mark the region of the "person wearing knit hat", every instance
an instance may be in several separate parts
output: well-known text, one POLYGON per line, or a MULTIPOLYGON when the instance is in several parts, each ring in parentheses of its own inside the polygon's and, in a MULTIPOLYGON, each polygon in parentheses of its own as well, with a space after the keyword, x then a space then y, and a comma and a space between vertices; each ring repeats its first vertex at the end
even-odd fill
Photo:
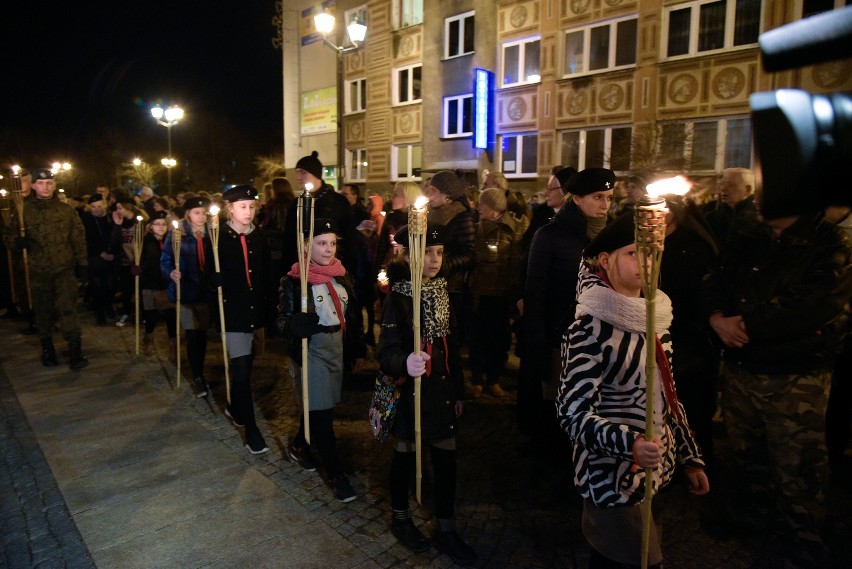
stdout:
MULTIPOLYGON (((582 533, 591 547, 590 567, 639 567, 642 561, 643 527, 640 504, 651 498, 644 492, 647 473, 653 476, 654 502, 665 497, 657 493, 675 478, 675 467, 682 467, 692 495, 705 495, 710 489, 702 455, 677 396, 672 370, 672 346, 669 331, 672 321, 672 303, 664 291, 657 291, 655 317, 657 338, 646 338, 646 305, 641 295, 643 278, 637 258, 632 216, 622 216, 598 233, 585 250, 578 282, 576 311, 562 340, 558 394, 556 399, 557 419, 563 432, 571 438, 575 486, 583 498, 582 533), (646 373, 647 341, 655 343, 656 376, 648 377, 646 373), (645 440, 645 416, 650 411, 655 415, 655 435, 652 441, 645 440), (657 395, 653 411, 646 408, 647 387, 652 380, 657 395)), ((651 522, 647 565, 660 567, 663 559, 657 527, 651 522)))
POLYGON ((469 275, 475 264, 475 247, 476 227, 473 213, 466 195, 466 185, 453 171, 444 170, 436 173, 431 179, 428 186, 424 187, 424 194, 429 200, 429 210, 426 218, 429 225, 445 225, 447 230, 447 237, 444 244, 444 255, 440 276, 446 278, 451 304, 458 320, 460 338, 466 337, 465 329, 466 321, 465 298, 469 292, 468 287, 469 275))
MULTIPOLYGON (((257 424, 252 395, 251 379, 254 356, 255 333, 263 328, 266 318, 269 255, 267 241, 253 221, 259 208, 257 190, 250 185, 242 184, 231 187, 223 194, 227 221, 222 225, 218 243, 220 268, 218 273, 210 262, 206 265, 205 276, 212 288, 220 288, 223 300, 225 336, 231 374, 229 403, 225 406, 224 413, 236 427, 243 428, 246 448, 252 455, 267 453, 268 447, 257 424)), ((208 246, 207 253, 212 258, 212 246, 208 246)))
MULTIPOLYGON (((331 218, 337 227, 338 240, 337 247, 337 255, 347 269, 354 268, 357 261, 357 231, 352 208, 347 198, 322 180, 323 166, 315 150, 310 155, 302 157, 296 164, 295 173, 300 187, 296 193, 300 193, 302 189, 308 189, 313 198, 312 205, 315 218, 331 218)), ((282 259, 286 267, 298 260, 297 243, 297 208, 295 202, 288 210, 285 225, 282 259)))
POLYGON ((561 340, 564 332, 573 320, 576 306, 575 295, 565 293, 576 290, 578 272, 583 250, 605 226, 612 197, 615 178, 612 171, 592 168, 573 175, 565 186, 568 192, 563 206, 549 223, 538 230, 534 237, 530 248, 524 294, 524 376, 522 380, 524 397, 520 397, 521 389, 519 384, 519 397, 524 403, 519 405, 529 409, 524 415, 529 423, 521 426, 529 434, 550 432, 558 437, 558 426, 551 420, 550 424, 535 424, 542 419, 552 419, 552 413, 545 413, 545 409, 552 409, 559 381, 561 340), (530 400, 541 398, 537 405, 544 405, 536 412, 530 400), (541 391, 532 391, 540 385, 541 391))
POLYGON ((514 243, 514 229, 505 220, 511 216, 506 213, 507 205, 506 190, 491 187, 481 192, 478 204, 479 220, 476 227, 476 262, 471 281, 472 301, 470 315, 470 339, 471 397, 478 398, 485 388, 493 397, 502 397, 506 395, 499 383, 506 362, 511 341, 511 333, 509 323, 510 294, 515 286, 519 260, 514 243))

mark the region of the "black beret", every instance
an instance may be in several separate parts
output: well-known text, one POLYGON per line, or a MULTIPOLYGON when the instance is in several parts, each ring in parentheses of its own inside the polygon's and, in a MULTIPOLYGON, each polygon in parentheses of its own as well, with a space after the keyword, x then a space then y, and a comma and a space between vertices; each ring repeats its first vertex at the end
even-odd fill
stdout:
POLYGON ((436 173, 428 183, 453 200, 457 200, 466 194, 466 186, 463 180, 458 177, 455 173, 447 170, 443 170, 436 173))
POLYGON ((232 203, 237 201, 250 200, 256 200, 258 197, 258 193, 256 189, 249 185, 236 185, 225 191, 222 197, 225 200, 232 203))
POLYGON ((612 170, 604 168, 587 168, 572 176, 563 190, 568 193, 578 196, 584 196, 599 191, 613 190, 615 186, 616 176, 612 170))
POLYGON ((556 172, 554 175, 558 180, 561 186, 562 192, 565 193, 567 184, 571 178, 577 174, 577 170, 572 167, 566 167, 556 172))
MULTIPOLYGON (((329 233, 338 233, 336 222, 330 218, 314 218, 314 237, 329 233)), ((308 230, 307 223, 304 229, 305 236, 307 236, 308 230)))
POLYGON ((207 209, 210 205, 210 199, 206 198, 202 196, 197 196, 192 198, 185 201, 183 205, 185 213, 192 209, 201 207, 207 209))
POLYGON ((91 196, 90 197, 87 202, 89 204, 95 203, 99 201, 104 201, 104 197, 100 194, 96 193, 91 196))
POLYGON ((54 178, 53 172, 49 169, 45 168, 37 168, 32 171, 32 181, 35 182, 42 179, 46 180, 50 180, 54 178))
POLYGON ((156 220, 162 219, 166 219, 169 215, 167 211, 161 210, 162 211, 157 211, 151 214, 148 220, 148 224, 156 220))
MULTIPOLYGON (((446 234, 447 236, 446 226, 438 224, 431 224, 427 226, 426 235, 426 246, 442 245, 445 244, 446 234)), ((408 230, 407 224, 399 229, 394 236, 394 242, 403 247, 408 248, 409 245, 408 230)))
POLYGON ((616 218, 616 220, 604 227, 585 249, 582 255, 586 258, 594 259, 601 253, 610 253, 618 249, 634 243, 635 239, 635 227, 633 215, 623 215, 616 218))

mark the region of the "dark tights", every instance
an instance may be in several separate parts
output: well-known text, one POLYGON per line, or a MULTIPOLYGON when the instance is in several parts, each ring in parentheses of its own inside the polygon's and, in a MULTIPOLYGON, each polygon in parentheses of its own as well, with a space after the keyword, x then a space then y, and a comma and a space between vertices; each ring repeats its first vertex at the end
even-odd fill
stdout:
MULTIPOLYGON (((456 462, 455 451, 437 448, 433 446, 430 451, 434 475, 434 511, 436 518, 446 520, 452 519, 454 515, 456 484, 456 462)), ((400 511, 409 509, 409 493, 412 479, 415 473, 416 461, 415 452, 402 452, 395 450, 391 464, 390 477, 390 488, 392 509, 400 511)))
POLYGON ((194 377, 204 377, 204 361, 206 353, 207 339, 207 330, 186 330, 186 336, 187 356, 193 376, 194 377))
POLYGON ((176 313, 174 308, 173 308, 162 311, 156 310, 147 310, 143 311, 143 316, 145 324, 145 333, 149 334, 153 333, 156 325, 162 316, 165 321, 167 330, 168 338, 172 339, 176 337, 176 313))
MULTIPOLYGON (((336 440, 333 425, 333 409, 309 411, 311 446, 315 447, 325 468, 327 478, 333 479, 344 473, 337 453, 336 440)), ((300 416, 300 426, 293 443, 297 448, 304 449, 309 446, 305 438, 304 423, 303 416, 300 416)))

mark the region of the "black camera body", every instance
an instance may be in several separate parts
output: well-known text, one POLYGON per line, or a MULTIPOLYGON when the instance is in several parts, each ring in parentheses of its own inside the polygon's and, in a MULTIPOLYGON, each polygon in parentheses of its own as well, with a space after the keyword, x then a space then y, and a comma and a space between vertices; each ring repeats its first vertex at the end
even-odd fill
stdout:
MULTIPOLYGON (((795 89, 781 89, 776 91, 751 94, 750 101, 756 162, 755 173, 761 213, 765 219, 775 219, 814 211, 832 205, 852 207, 852 194, 847 177, 852 161, 852 142, 850 138, 852 115, 852 98, 847 94, 838 93, 818 95, 795 89)), ((759 39, 764 67, 768 71, 779 71, 852 56, 852 7, 845 7, 789 24, 762 34, 759 39)))

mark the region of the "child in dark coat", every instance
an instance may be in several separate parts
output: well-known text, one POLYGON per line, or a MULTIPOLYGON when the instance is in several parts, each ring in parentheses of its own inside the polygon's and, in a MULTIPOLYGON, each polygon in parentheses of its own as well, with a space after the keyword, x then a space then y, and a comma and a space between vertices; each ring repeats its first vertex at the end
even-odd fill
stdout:
MULTIPOLYGON (((458 564, 473 564, 477 558, 475 551, 463 541, 455 529, 454 518, 456 482, 456 420, 462 413, 463 376, 458 346, 451 333, 450 303, 445 278, 435 278, 441 268, 445 228, 439 225, 429 225, 427 232, 421 295, 421 355, 413 354, 413 304, 411 278, 407 255, 388 266, 391 293, 384 303, 378 355, 382 372, 391 377, 402 379, 401 394, 393 430, 395 443, 390 475, 390 488, 393 513, 391 531, 403 546, 415 552, 429 550, 430 542, 412 522, 408 502, 409 490, 416 463, 414 421, 414 377, 421 376, 421 434, 424 445, 429 447, 434 474, 434 509, 438 528, 431 541, 439 551, 446 553, 458 564)), ((408 249, 408 233, 406 227, 396 234, 395 241, 408 249)))

